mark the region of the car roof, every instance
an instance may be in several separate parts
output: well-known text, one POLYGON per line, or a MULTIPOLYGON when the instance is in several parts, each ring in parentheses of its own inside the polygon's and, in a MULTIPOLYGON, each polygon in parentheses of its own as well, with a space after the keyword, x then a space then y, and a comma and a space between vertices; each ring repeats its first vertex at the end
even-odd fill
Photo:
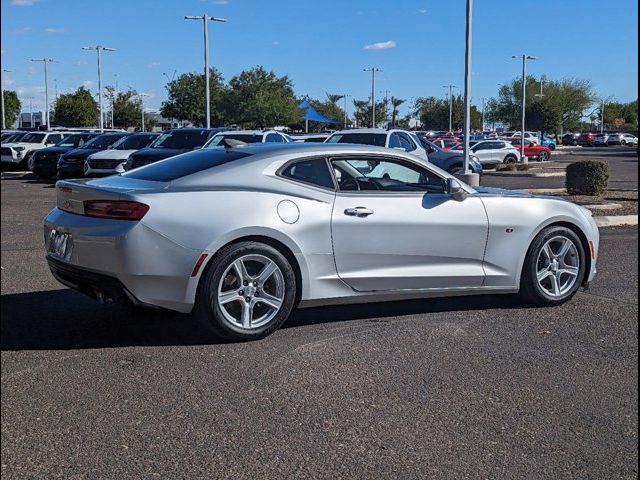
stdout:
POLYGON ((346 134, 353 133, 360 134, 364 133, 375 134, 386 134, 392 130, 387 130, 380 128, 358 128, 354 129, 347 129, 334 132, 332 135, 339 134, 346 134))

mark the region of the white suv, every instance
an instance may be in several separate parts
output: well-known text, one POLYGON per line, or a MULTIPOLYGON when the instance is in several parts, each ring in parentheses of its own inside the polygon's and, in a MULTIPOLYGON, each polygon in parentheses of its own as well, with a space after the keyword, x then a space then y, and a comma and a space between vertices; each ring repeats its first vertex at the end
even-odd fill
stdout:
POLYGON ((412 154, 428 162, 427 152, 422 146, 418 139, 411 133, 404 130, 394 129, 364 128, 362 129, 354 129, 342 130, 334 133, 323 143, 346 143, 371 145, 401 150, 412 154))
MULTIPOLYGON (((477 158, 480 163, 484 166, 495 165, 503 163, 518 163, 520 160, 520 153, 517 148, 510 143, 502 140, 485 140, 487 141, 470 142, 470 150, 477 158)), ((459 145, 455 150, 463 148, 459 145)))
POLYGON ((263 131, 259 130, 230 130, 216 133, 202 148, 211 148, 224 146, 223 142, 226 140, 235 140, 247 143, 288 143, 292 141, 289 136, 280 132, 273 130, 267 130, 263 131))
POLYGON ((74 132, 63 132, 58 131, 54 132, 31 132, 21 138, 18 142, 3 144, 0 150, 0 160, 4 163, 9 163, 18 164, 26 167, 29 159, 35 151, 57 144, 64 138, 72 134, 74 132))

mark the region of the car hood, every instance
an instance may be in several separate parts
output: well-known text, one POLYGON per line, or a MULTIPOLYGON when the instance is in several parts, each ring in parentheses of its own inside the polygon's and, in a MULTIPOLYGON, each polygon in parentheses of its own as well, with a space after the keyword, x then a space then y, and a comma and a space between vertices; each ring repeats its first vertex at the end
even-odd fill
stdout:
POLYGON ((101 151, 101 149, 78 148, 67 152, 61 157, 65 158, 82 159, 86 159, 90 155, 97 152, 101 151))
POLYGON ((119 159, 126 160, 129 156, 131 154, 137 150, 125 150, 109 149, 107 150, 103 150, 93 154, 91 156, 92 159, 119 159))
POLYGON ((58 154, 63 154, 73 149, 73 147, 57 147, 53 146, 55 147, 47 147, 39 150, 39 154, 41 155, 58 154))
POLYGON ((192 150, 188 149, 175 149, 153 148, 146 148, 137 151, 131 154, 130 158, 138 161, 147 162, 151 162, 175 156, 192 150))

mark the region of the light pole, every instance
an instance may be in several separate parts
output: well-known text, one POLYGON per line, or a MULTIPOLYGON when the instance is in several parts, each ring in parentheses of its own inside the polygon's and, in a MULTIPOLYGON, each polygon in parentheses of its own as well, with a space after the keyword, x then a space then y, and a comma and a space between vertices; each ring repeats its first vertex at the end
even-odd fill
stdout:
POLYGON ((525 136, 526 94, 526 64, 527 60, 534 60, 538 58, 536 57, 525 54, 520 55, 513 55, 512 58, 522 58, 522 94, 521 117, 521 161, 524 163, 528 163, 528 159, 524 154, 525 140, 525 136))
POLYGON ((138 95, 140 99, 141 104, 142 120, 141 127, 141 131, 144 132, 145 130, 145 122, 144 103, 144 97, 150 96, 148 95, 150 94, 143 93, 139 93, 138 95))
POLYGON ((443 86, 443 88, 448 88, 449 90, 449 132, 452 132, 452 107, 453 103, 452 92, 453 88, 457 88, 457 86, 452 84, 448 85, 443 86))
POLYGON ((348 94, 343 94, 344 108, 344 127, 346 130, 347 126, 347 121, 348 117, 347 112, 347 97, 352 97, 352 95, 348 94))
POLYGON ((544 97, 543 91, 543 87, 544 79, 541 77, 539 82, 540 86, 540 91, 537 95, 536 93, 535 96, 540 98, 541 100, 543 96, 544 97))
POLYGON ((195 20, 203 20, 204 40, 204 48, 205 88, 206 93, 205 97, 206 107, 206 115, 205 124, 206 128, 210 128, 210 83, 209 60, 208 34, 207 21, 210 20, 216 22, 226 22, 226 19, 218 18, 204 14, 200 16, 185 16, 184 19, 195 20))
POLYGON ((381 69, 374 67, 369 68, 365 68, 362 70, 366 72, 370 71, 372 74, 371 100, 372 104, 372 128, 375 128, 376 122, 375 105, 376 107, 375 100, 375 76, 376 72, 381 72, 381 69))
POLYGON ((465 75, 464 98, 464 125, 463 129, 464 139, 463 137, 464 144, 463 148, 464 162, 464 172, 465 180, 473 184, 479 183, 479 176, 474 175, 470 175, 469 164, 470 143, 471 115, 471 68, 472 62, 471 58, 472 50, 473 5, 473 0, 467 0, 466 5, 466 24, 465 41, 466 45, 465 50, 465 75))
POLYGON ((4 90, 3 86, 4 82, 4 73, 8 73, 12 72, 12 70, 4 69, 2 69, 2 74, 0 77, 0 96, 1 100, 2 120, 2 129, 5 130, 6 128, 5 107, 4 102, 4 90))
POLYGON ((485 130, 485 97, 482 97, 482 125, 481 123, 482 132, 486 131, 485 130))
POLYGON ((600 133, 603 134, 604 132, 604 112, 605 104, 605 100, 604 97, 601 101, 601 124, 600 133))
MULTIPOLYGON (((178 71, 174 69, 174 71, 171 78, 170 78, 166 72, 163 72, 163 75, 168 79, 166 80, 170 83, 174 81, 177 72, 178 71)), ((174 121, 174 117, 170 119, 171 123, 171 128, 173 128, 174 121)), ((169 90, 168 86, 164 87, 168 89, 166 90, 169 91, 169 90)))
POLYGON ((105 131, 104 130, 103 104, 102 99, 102 84, 101 61, 101 51, 115 51, 115 49, 98 45, 94 46, 88 47, 82 47, 83 50, 96 50, 97 56, 98 78, 98 90, 99 100, 100 118, 100 122, 99 127, 101 132, 105 131))
POLYGON ((41 59, 31 59, 31 61, 36 62, 43 62, 44 68, 45 90, 45 117, 46 121, 47 129, 49 129, 50 123, 49 112, 48 89, 48 80, 47 63, 60 63, 57 61, 46 57, 41 59))

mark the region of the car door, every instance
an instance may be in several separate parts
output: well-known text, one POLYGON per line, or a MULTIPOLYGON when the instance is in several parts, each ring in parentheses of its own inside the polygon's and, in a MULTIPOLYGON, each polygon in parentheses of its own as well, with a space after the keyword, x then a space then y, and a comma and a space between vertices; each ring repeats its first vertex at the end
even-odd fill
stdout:
POLYGON ((493 153, 491 147, 491 142, 480 142, 472 147, 472 150, 482 164, 489 164, 494 163, 493 157, 493 153))
POLYGON ((359 155, 333 158, 331 163, 339 185, 332 215, 332 236, 336 268, 341 279, 356 291, 381 291, 470 288, 481 286, 484 280, 483 259, 488 229, 488 220, 480 198, 470 195, 463 201, 456 201, 447 192, 447 179, 428 168, 403 158, 359 155), (372 165, 373 169, 364 174, 361 165, 372 165))

